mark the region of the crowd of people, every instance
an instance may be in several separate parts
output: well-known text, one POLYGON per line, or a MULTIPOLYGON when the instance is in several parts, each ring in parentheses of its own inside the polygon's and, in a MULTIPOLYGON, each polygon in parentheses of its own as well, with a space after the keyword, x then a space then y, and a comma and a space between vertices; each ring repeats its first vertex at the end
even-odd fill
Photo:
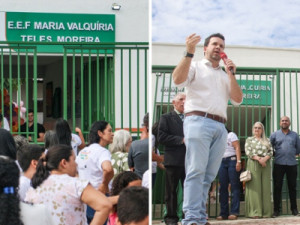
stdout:
MULTIPOLYGON (((240 204, 240 183, 239 176, 242 170, 241 149, 237 135, 226 128, 228 100, 234 105, 242 104, 243 95, 235 77, 236 66, 232 60, 223 57, 225 65, 225 72, 219 64, 225 48, 225 37, 219 32, 206 38, 204 44, 204 59, 197 62, 192 60, 201 37, 195 33, 186 38, 186 52, 172 74, 174 84, 179 88, 185 88, 185 93, 178 93, 173 100, 174 111, 162 115, 158 123, 153 126, 152 135, 149 134, 149 113, 144 116, 140 140, 133 141, 131 134, 125 130, 113 131, 112 125, 105 121, 96 121, 92 124, 86 141, 80 128, 76 127, 73 134, 67 121, 59 118, 55 124, 55 129, 46 131, 43 125, 34 121, 33 111, 29 110, 27 114, 27 122, 20 126, 20 135, 11 136, 9 125, 13 123, 0 114, 0 149, 0 224, 67 224, 100 224, 119 225, 140 224, 149 224, 148 201, 149 176, 152 171, 152 185, 154 185, 157 166, 165 170, 165 195, 166 211, 164 220, 167 225, 177 225, 182 216, 182 225, 209 225, 206 208, 206 204, 210 188, 217 175, 219 175, 220 213, 218 220, 238 220, 240 204), (149 169, 149 140, 151 136, 152 142, 152 153, 153 169, 149 169), (158 144, 164 145, 164 155, 160 156, 158 144), (183 189, 183 194, 178 198, 177 189, 183 189), (231 194, 231 205, 229 208, 229 186, 231 194), (31 142, 44 142, 44 147, 31 142), (181 205, 183 214, 179 216, 181 205)), ((263 123, 255 122, 252 128, 252 135, 246 139, 244 148, 247 159, 246 169, 251 172, 251 179, 245 183, 245 216, 254 219, 279 216, 281 212, 281 196, 284 174, 287 178, 292 215, 298 215, 296 194, 297 166, 296 155, 300 154, 300 140, 298 134, 290 130, 290 118, 283 115, 280 119, 280 129, 267 138, 265 132, 263 123), (271 179, 272 174, 274 184, 272 209, 272 196, 271 179), (274 156, 273 175, 271 171, 271 162, 274 156)))
MULTIPOLYGON (((7 210, 1 210, 0 224, 9 224, 13 225, 22 224, 44 224, 55 225, 62 224, 66 225, 81 224, 107 224, 111 225, 136 224, 148 224, 149 219, 148 204, 148 187, 142 187, 142 178, 147 179, 147 176, 143 176, 148 170, 148 141, 148 133, 149 115, 146 114, 143 121, 142 140, 133 141, 130 133, 125 130, 119 130, 114 133, 110 124, 105 121, 95 121, 90 128, 87 143, 78 127, 74 129, 77 134, 72 133, 68 122, 60 118, 56 121, 54 130, 45 131, 40 123, 36 136, 39 142, 44 142, 44 145, 32 143, 33 137, 33 112, 29 111, 28 116, 29 129, 25 123, 21 135, 13 135, 7 130, 0 127, 0 207, 7 210), (30 135, 26 134, 31 131, 30 135)), ((143 183, 149 183, 145 179, 143 183)))

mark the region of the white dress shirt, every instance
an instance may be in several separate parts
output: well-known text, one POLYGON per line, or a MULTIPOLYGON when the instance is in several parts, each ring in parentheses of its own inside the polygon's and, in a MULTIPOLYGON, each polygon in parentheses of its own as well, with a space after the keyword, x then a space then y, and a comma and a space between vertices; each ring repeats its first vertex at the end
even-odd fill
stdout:
MULTIPOLYGON (((206 59, 200 60, 202 61, 192 62, 187 79, 182 83, 176 86, 180 88, 185 87, 186 94, 185 107, 185 113, 193 111, 201 111, 220 116, 227 119, 227 109, 228 101, 230 98, 230 82, 228 76, 221 68, 222 67, 213 68, 211 62, 206 59)), ((234 105, 240 105, 232 100, 230 101, 234 105)))

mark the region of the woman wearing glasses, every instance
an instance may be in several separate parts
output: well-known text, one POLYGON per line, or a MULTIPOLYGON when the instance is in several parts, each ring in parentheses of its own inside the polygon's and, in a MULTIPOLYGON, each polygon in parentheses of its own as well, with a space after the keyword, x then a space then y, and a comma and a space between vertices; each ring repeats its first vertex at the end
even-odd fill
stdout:
POLYGON ((248 157, 247 165, 247 169, 251 172, 252 179, 246 183, 245 207, 245 211, 246 217, 250 217, 256 219, 264 217, 271 217, 272 213, 271 196, 271 165, 270 160, 273 154, 273 150, 270 141, 266 138, 263 124, 260 122, 256 122, 253 126, 252 133, 253 131, 253 136, 247 138, 245 146, 245 152, 248 157))

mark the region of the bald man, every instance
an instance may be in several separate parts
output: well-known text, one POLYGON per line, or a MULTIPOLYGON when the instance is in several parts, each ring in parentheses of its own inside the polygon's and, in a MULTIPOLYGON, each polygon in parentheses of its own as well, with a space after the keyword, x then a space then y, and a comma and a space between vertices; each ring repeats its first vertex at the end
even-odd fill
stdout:
POLYGON ((295 157, 297 155, 300 153, 300 142, 299 135, 289 129, 290 123, 290 118, 286 116, 280 117, 280 127, 281 129, 275 132, 271 135, 270 140, 274 150, 274 159, 275 157, 273 173, 274 191, 273 193, 274 197, 274 212, 272 217, 276 217, 280 215, 280 211, 281 195, 283 180, 284 175, 286 174, 288 185, 290 201, 292 214, 295 216, 298 215, 296 194, 297 165, 298 163, 295 157))

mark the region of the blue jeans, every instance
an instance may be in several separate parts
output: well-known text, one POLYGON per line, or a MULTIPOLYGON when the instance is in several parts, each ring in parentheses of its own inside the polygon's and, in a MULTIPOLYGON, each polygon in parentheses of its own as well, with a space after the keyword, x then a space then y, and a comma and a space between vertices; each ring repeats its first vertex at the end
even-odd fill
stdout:
POLYGON ((222 161, 219 171, 218 176, 219 174, 220 190, 220 198, 221 210, 220 215, 226 219, 229 215, 229 205, 228 201, 229 197, 228 188, 229 182, 231 185, 231 192, 232 196, 231 203, 230 215, 238 215, 239 213, 240 199, 240 189, 239 172, 236 171, 236 165, 237 161, 235 156, 231 157, 223 158, 222 161))
POLYGON ((185 161, 186 177, 184 184, 184 195, 183 210, 185 217, 182 221, 182 225, 188 225, 195 222, 198 225, 207 223, 206 216, 206 203, 210 186, 217 174, 225 149, 227 141, 227 133, 224 124, 205 117, 193 115, 185 118, 184 123, 184 130, 186 149, 186 157, 185 161))

